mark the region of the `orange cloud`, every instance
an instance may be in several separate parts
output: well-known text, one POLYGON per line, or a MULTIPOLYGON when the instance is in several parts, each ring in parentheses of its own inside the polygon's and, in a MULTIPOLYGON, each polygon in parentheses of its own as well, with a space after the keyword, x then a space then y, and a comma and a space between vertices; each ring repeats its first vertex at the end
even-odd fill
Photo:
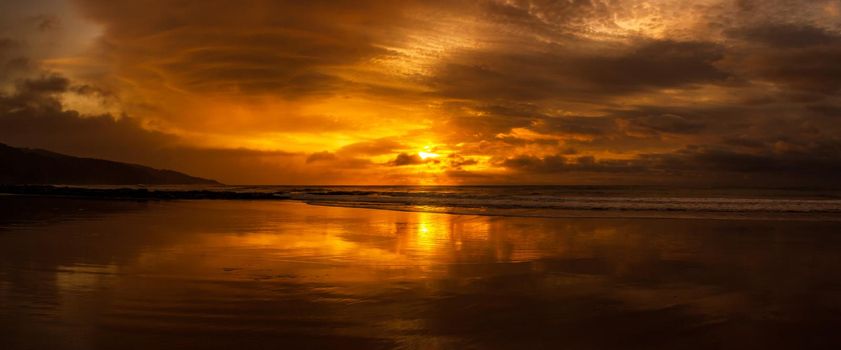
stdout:
POLYGON ((643 7, 631 0, 567 2, 530 0, 422 1, 181 1, 147 0, 116 2, 58 0, 51 6, 34 4, 2 11, 0 38, 0 72, 3 78, 0 142, 169 167, 232 183, 395 184, 638 182, 654 178, 675 181, 715 179, 752 182, 764 172, 767 182, 817 181, 838 171, 841 125, 834 121, 841 110, 841 83, 836 62, 841 56, 841 29, 831 0, 793 6, 788 1, 659 1, 643 7), (48 45, 59 37, 63 45, 48 45))

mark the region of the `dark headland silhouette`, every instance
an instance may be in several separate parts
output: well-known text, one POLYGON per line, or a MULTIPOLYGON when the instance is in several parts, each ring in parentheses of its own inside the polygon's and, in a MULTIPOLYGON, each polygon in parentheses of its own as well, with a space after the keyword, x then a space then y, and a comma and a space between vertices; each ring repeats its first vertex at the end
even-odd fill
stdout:
POLYGON ((71 156, 38 149, 19 148, 13 147, 0 143, 0 184, 11 185, 45 185, 49 184, 74 185, 155 185, 219 184, 218 181, 196 177, 170 170, 156 169, 139 165, 92 158, 84 158, 71 156))

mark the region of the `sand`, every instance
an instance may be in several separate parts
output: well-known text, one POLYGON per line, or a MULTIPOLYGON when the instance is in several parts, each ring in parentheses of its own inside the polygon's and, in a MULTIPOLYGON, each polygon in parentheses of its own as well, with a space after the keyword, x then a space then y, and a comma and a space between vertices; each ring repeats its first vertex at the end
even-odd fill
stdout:
POLYGON ((751 349, 840 348, 841 340, 841 222, 799 221, 579 218, 557 219, 456 215, 317 206, 284 201, 123 201, 36 197, 0 196, 0 349, 59 349, 308 348, 373 349, 379 348, 430 349, 599 349, 612 348, 751 349))

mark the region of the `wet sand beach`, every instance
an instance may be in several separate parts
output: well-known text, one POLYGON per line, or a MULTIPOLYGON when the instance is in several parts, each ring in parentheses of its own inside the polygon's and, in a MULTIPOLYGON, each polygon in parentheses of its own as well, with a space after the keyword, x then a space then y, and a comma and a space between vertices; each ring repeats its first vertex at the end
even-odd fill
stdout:
POLYGON ((826 221, 496 217, 317 206, 288 201, 187 200, 175 201, 125 201, 0 195, 0 349, 300 349, 533 349, 537 348, 566 349, 825 349, 841 347, 841 222, 826 221))

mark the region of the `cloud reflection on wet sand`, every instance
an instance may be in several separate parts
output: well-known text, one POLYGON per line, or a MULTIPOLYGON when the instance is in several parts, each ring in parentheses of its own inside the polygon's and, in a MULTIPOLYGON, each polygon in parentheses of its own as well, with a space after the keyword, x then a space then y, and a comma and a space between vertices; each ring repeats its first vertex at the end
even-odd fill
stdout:
POLYGON ((468 216, 309 206, 301 203, 224 201, 119 202, 8 198, 3 205, 29 208, 39 220, 27 222, 19 211, 14 222, 0 215, 0 329, 3 348, 231 348, 505 348, 625 348, 630 344, 640 348, 777 348, 834 346, 841 342, 833 327, 841 320, 841 240, 838 223, 621 219, 551 219, 468 216), (46 213, 63 213, 45 221, 46 213))

